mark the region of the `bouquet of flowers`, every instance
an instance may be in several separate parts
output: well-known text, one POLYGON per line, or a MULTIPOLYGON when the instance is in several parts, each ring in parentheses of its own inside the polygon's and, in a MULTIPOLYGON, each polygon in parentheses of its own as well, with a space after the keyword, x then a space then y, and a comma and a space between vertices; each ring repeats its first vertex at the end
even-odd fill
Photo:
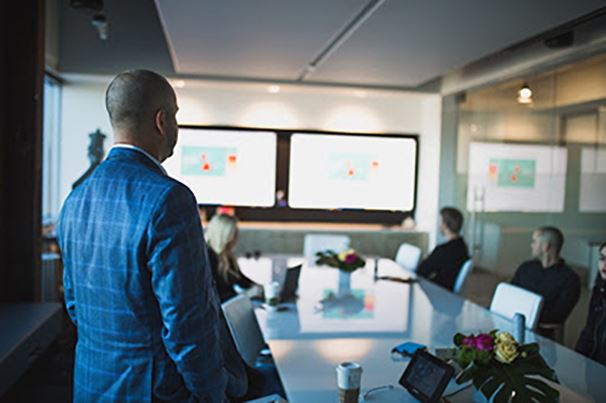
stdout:
POLYGON ((455 360, 463 369, 456 379, 458 384, 471 380, 475 388, 480 391, 488 399, 493 398, 494 402, 530 402, 557 402, 559 398, 559 392, 544 382, 541 378, 558 383, 557 377, 554 370, 550 368, 539 353, 539 347, 537 343, 519 345, 510 333, 494 330, 488 333, 482 333, 476 336, 458 333, 453 337, 456 348, 455 360))
POLYGON ((343 271, 351 273, 359 268, 364 267, 366 263, 365 260, 352 249, 338 254, 331 250, 321 251, 316 253, 316 265, 325 265, 337 268, 343 271))

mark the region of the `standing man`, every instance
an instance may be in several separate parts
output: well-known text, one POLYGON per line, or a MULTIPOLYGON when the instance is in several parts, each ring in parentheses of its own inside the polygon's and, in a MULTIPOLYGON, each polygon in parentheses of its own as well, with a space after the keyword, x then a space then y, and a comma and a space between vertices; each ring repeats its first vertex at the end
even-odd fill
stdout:
POLYGON ((187 187, 167 175, 160 163, 172 155, 178 132, 176 95, 165 78, 151 71, 135 70, 118 74, 106 91, 106 105, 114 133, 115 143, 108 156, 89 177, 69 195, 62 209, 58 231, 64 262, 64 288, 67 311, 78 330, 74 375, 74 401, 222 402, 245 393, 246 377, 229 338, 223 337, 226 331, 208 261, 195 199, 187 187))
POLYGON ((440 232, 446 238, 446 242, 436 247, 427 258, 420 263, 417 270, 418 274, 430 280, 447 289, 452 290, 462 266, 469 257, 467 245, 460 234, 464 221, 462 213, 458 209, 451 207, 445 207, 440 210, 440 232))
POLYGON ((510 283, 541 295, 544 301, 539 323, 562 325, 578 301, 580 294, 580 278, 565 262, 560 256, 564 240, 562 232, 555 227, 545 226, 534 231, 532 235, 531 250, 534 259, 521 264, 510 283))

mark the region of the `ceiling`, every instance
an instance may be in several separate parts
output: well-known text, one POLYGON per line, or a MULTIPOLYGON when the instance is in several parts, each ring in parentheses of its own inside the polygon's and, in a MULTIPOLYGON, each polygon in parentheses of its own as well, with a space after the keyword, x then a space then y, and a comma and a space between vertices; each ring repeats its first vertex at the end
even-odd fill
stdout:
POLYGON ((454 70, 606 6, 605 0, 578 0, 574 2, 561 0, 505 1, 465 0, 227 0, 105 0, 105 10, 110 26, 110 38, 104 42, 98 39, 89 21, 66 5, 62 6, 60 70, 68 72, 113 74, 126 68, 142 67, 153 68, 165 74, 214 79, 295 82, 400 88, 416 88, 454 70))

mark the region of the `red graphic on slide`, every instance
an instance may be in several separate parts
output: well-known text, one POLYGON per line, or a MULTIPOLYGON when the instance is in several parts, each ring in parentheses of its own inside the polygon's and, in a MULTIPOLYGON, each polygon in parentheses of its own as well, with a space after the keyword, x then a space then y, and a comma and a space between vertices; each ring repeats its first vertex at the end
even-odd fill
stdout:
POLYGON ((228 164, 232 166, 235 166, 237 162, 237 158, 236 154, 229 154, 227 158, 228 164))
POLYGON ((211 170, 211 166, 207 159, 206 154, 202 153, 204 154, 201 154, 202 167, 202 171, 206 171, 207 172, 211 170))
POLYGON ((520 171, 520 167, 519 164, 515 164, 513 171, 513 172, 510 178, 512 183, 516 183, 517 182, 520 171))
POLYGON ((352 161, 346 161, 347 169, 347 176, 352 177, 355 175, 355 171, 352 163, 350 162, 352 161))

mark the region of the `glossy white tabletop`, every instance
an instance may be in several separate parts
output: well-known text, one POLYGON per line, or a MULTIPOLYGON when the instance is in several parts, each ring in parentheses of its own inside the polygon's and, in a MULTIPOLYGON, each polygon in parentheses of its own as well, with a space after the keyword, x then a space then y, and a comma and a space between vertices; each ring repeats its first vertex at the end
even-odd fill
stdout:
MULTIPOLYGON (((374 279, 375 259, 369 259, 365 268, 358 270, 351 275, 350 284, 339 280, 339 270, 326 267, 303 266, 299 283, 299 298, 285 311, 270 312, 260 309, 256 310, 260 325, 273 354, 290 401, 335 401, 334 368, 341 361, 359 361, 365 367, 363 390, 389 383, 396 384, 405 366, 403 362, 391 362, 390 350, 395 345, 408 340, 424 344, 431 348, 452 346, 452 337, 456 332, 473 333, 485 332, 494 329, 512 331, 512 322, 421 278, 413 285, 374 279), (327 303, 319 303, 329 295, 327 303)), ((539 342, 543 357, 554 368, 567 393, 562 394, 562 401, 566 401, 576 393, 581 396, 593 396, 596 402, 606 402, 606 367, 584 357, 569 349, 530 332, 526 332, 526 342, 539 342)), ((256 259, 238 259, 244 273, 257 282, 264 283, 272 279, 282 281, 286 268, 302 262, 301 258, 279 256, 256 259)), ((378 274, 414 278, 414 273, 404 270, 391 260, 381 258, 378 262, 378 274)))

